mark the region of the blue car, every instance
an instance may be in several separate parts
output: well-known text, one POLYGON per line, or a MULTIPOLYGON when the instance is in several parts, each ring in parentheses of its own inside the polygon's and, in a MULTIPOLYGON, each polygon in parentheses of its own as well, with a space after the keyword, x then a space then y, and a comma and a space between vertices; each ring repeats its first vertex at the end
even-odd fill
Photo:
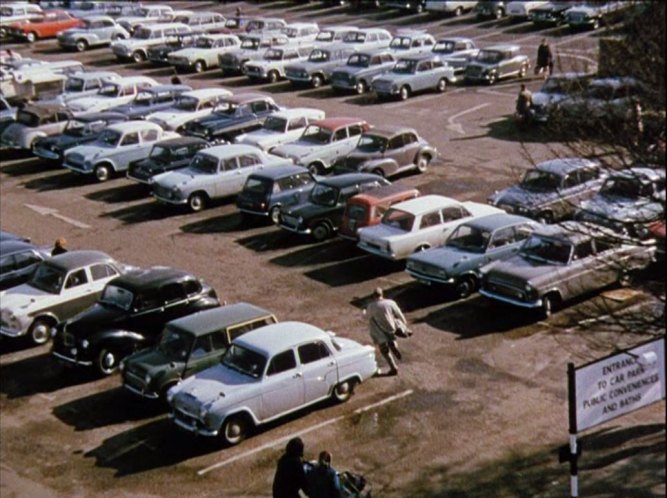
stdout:
POLYGON ((112 108, 113 112, 119 112, 127 115, 129 120, 143 119, 150 114, 169 109, 175 105, 177 97, 183 93, 191 91, 192 87, 185 85, 178 84, 178 85, 167 84, 165 85, 158 85, 144 89, 138 93, 134 100, 129 103, 112 108))

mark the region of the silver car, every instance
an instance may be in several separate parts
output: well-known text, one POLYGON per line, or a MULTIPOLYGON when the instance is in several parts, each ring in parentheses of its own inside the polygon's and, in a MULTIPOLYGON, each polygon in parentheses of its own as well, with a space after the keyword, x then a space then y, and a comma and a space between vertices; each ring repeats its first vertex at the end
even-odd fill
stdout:
POLYGON ((60 47, 67 49, 75 49, 80 52, 96 47, 107 45, 114 41, 125 39, 130 37, 130 33, 113 19, 111 16, 92 16, 84 19, 84 26, 79 28, 72 28, 58 33, 57 40, 60 47))

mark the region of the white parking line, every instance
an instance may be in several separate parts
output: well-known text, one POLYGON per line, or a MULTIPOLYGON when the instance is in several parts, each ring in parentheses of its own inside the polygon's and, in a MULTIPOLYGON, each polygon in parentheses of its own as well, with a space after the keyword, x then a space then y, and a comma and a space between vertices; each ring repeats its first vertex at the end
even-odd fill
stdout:
MULTIPOLYGON (((196 472, 200 476, 212 471, 244 458, 274 447, 284 444, 292 438, 301 436, 324 427, 340 421, 347 417, 347 415, 342 415, 325 421, 308 428, 278 439, 272 442, 268 443, 230 458, 226 459, 196 472)), ((410 395, 414 391, 410 389, 398 394, 391 396, 380 401, 354 411, 353 414, 359 414, 410 395)))
POLYGON ((461 124, 455 122, 455 119, 463 115, 474 112, 481 109, 491 105, 490 103, 484 103, 473 107, 459 112, 449 117, 447 121, 447 128, 460 134, 466 134, 461 124))

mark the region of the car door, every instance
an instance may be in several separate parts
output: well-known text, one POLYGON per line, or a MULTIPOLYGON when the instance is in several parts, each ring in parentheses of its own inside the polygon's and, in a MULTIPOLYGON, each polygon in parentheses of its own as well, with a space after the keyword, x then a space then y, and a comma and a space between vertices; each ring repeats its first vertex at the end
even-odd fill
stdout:
POLYGON ((214 196, 219 198, 231 195, 237 190, 239 184, 242 186, 244 180, 238 164, 238 159, 235 157, 223 159, 220 163, 218 172, 215 176, 215 184, 213 187, 214 196))
POLYGON ((297 352, 303 375, 304 389, 304 402, 308 404, 328 396, 333 386, 337 383, 338 377, 337 365, 333 355, 324 342, 317 340, 300 345, 297 349, 297 352))
POLYGON ((87 268, 83 267, 70 271, 66 277, 60 295, 59 302, 51 308, 61 320, 74 316, 95 303, 103 288, 98 282, 92 282, 87 268))
POLYGON ((593 194, 592 189, 589 189, 587 184, 581 180, 589 179, 586 174, 583 179, 577 170, 570 172, 563 178, 559 192, 559 217, 567 216, 573 212, 575 208, 580 202, 593 194))
POLYGON ((183 373, 183 378, 186 378, 194 374, 218 363, 227 346, 220 343, 220 339, 225 337, 218 331, 197 337, 194 340, 187 359, 183 373))
POLYGON ((494 261, 506 259, 512 255, 518 252, 519 244, 516 243, 518 235, 513 226, 498 229, 493 234, 488 244, 484 257, 477 266, 478 268, 483 265, 490 263, 494 261))
POLYGON ((119 144, 118 149, 115 155, 115 162, 117 167, 117 171, 122 171, 127 168, 130 162, 136 160, 143 158, 145 155, 144 151, 145 147, 141 142, 139 132, 131 132, 124 135, 119 144))
POLYGON ((608 261, 598 259, 595 254, 592 239, 585 239, 577 242, 574 247, 570 263, 558 269, 562 274, 560 286, 563 288, 563 293, 568 299, 602 287, 615 280, 610 278, 610 273, 609 268, 615 265, 609 265, 608 261))
POLYGON ((304 405, 304 383, 301 368, 297 366, 295 355, 293 349, 289 349, 276 354, 270 359, 265 376, 262 381, 261 400, 261 406, 260 411, 262 420, 270 419, 300 406, 304 405))
POLYGON ((160 333, 164 324, 173 319, 179 318, 187 314, 188 300, 188 294, 186 288, 188 281, 169 282, 160 287, 157 294, 162 308, 161 312, 150 319, 150 323, 147 323, 146 329, 153 329, 156 336, 160 333))
POLYGON ((236 178, 235 184, 235 193, 239 193, 243 188, 245 181, 249 175, 257 171, 264 169, 264 165, 259 157, 253 154, 245 154, 238 157, 239 173, 236 178))
POLYGON ((401 161, 401 165, 408 168, 412 168, 416 162, 416 158, 421 148, 417 136, 413 133, 410 132, 402 134, 402 141, 403 143, 401 161))

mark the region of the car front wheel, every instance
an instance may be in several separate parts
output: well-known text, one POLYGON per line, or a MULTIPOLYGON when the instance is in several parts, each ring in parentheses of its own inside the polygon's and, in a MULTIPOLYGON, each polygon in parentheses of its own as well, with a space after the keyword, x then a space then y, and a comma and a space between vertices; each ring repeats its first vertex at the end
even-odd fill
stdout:
POLYGON ((76 47, 77 51, 82 52, 86 51, 88 48, 88 44, 86 40, 80 40, 76 42, 76 47))
POLYGON ((98 356, 96 365, 99 372, 103 375, 107 376, 113 374, 117 370, 119 363, 120 358, 117 352, 111 349, 103 348, 100 352, 98 356))
POLYGON ((26 36, 26 40, 30 43, 33 43, 38 40, 38 36, 36 32, 28 32, 26 36))
POLYGON ((447 84, 447 80, 444 78, 443 78, 439 80, 436 88, 437 92, 442 93, 446 91, 447 84))
POLYGON ((327 222, 320 222, 312 229, 312 235, 315 240, 319 242, 328 239, 331 235, 331 229, 327 222))
POLYGON ((99 182, 103 182, 108 180, 109 179, 111 175, 111 171, 109 166, 105 165, 99 165, 95 167, 94 173, 96 178, 99 182))
POLYGON ((238 444, 246 438, 250 427, 246 417, 239 415, 233 415, 226 419, 220 432, 223 443, 229 446, 233 446, 238 444))
POLYGON ((140 63, 144 61, 145 60, 145 56, 143 52, 138 50, 139 51, 135 51, 132 55, 132 58, 135 63, 140 63))
POLYGON ((312 84, 313 88, 318 88, 322 86, 324 82, 323 77, 319 75, 313 75, 312 78, 312 84))
POLYGON ((46 343, 51 339, 51 335, 52 329, 51 324, 47 321, 43 319, 38 319, 33 322, 30 328, 29 333, 29 337, 33 344, 38 345, 42 345, 46 343))
POLYGON ((277 71, 273 70, 270 70, 267 76, 269 83, 275 83, 277 82, 279 78, 279 74, 277 71))
POLYGON ((206 69, 206 64, 205 62, 200 60, 201 61, 196 61, 194 65, 194 71, 197 73, 201 73, 205 71, 206 69))
POLYGON ((194 193, 190 195, 188 201, 188 205, 193 212, 197 212, 201 211, 205 208, 206 204, 206 197, 201 193, 194 193))
POLYGON ((358 95, 359 94, 360 95, 366 93, 366 92, 368 89, 368 87, 366 83, 362 80, 357 83, 355 88, 358 95))
POLYGON ((409 87, 405 86, 402 86, 399 92, 399 96, 401 100, 407 100, 410 96, 410 91, 409 87))
POLYGON ((466 276, 458 280, 455 287, 456 296, 461 299, 464 299, 468 297, 476 290, 477 284, 476 279, 471 276, 466 276))
POLYGON ((272 223, 277 225, 280 221, 280 216, 281 210, 280 206, 274 206, 270 209, 269 213, 269 217, 272 223))
POLYGON ((425 173, 427 170, 430 163, 430 157, 424 154, 422 154, 417 158, 416 165, 416 169, 421 173, 425 173))
POLYGON ((557 308, 560 300, 558 295, 553 293, 545 295, 542 299, 542 312, 545 318, 549 318, 557 308))

